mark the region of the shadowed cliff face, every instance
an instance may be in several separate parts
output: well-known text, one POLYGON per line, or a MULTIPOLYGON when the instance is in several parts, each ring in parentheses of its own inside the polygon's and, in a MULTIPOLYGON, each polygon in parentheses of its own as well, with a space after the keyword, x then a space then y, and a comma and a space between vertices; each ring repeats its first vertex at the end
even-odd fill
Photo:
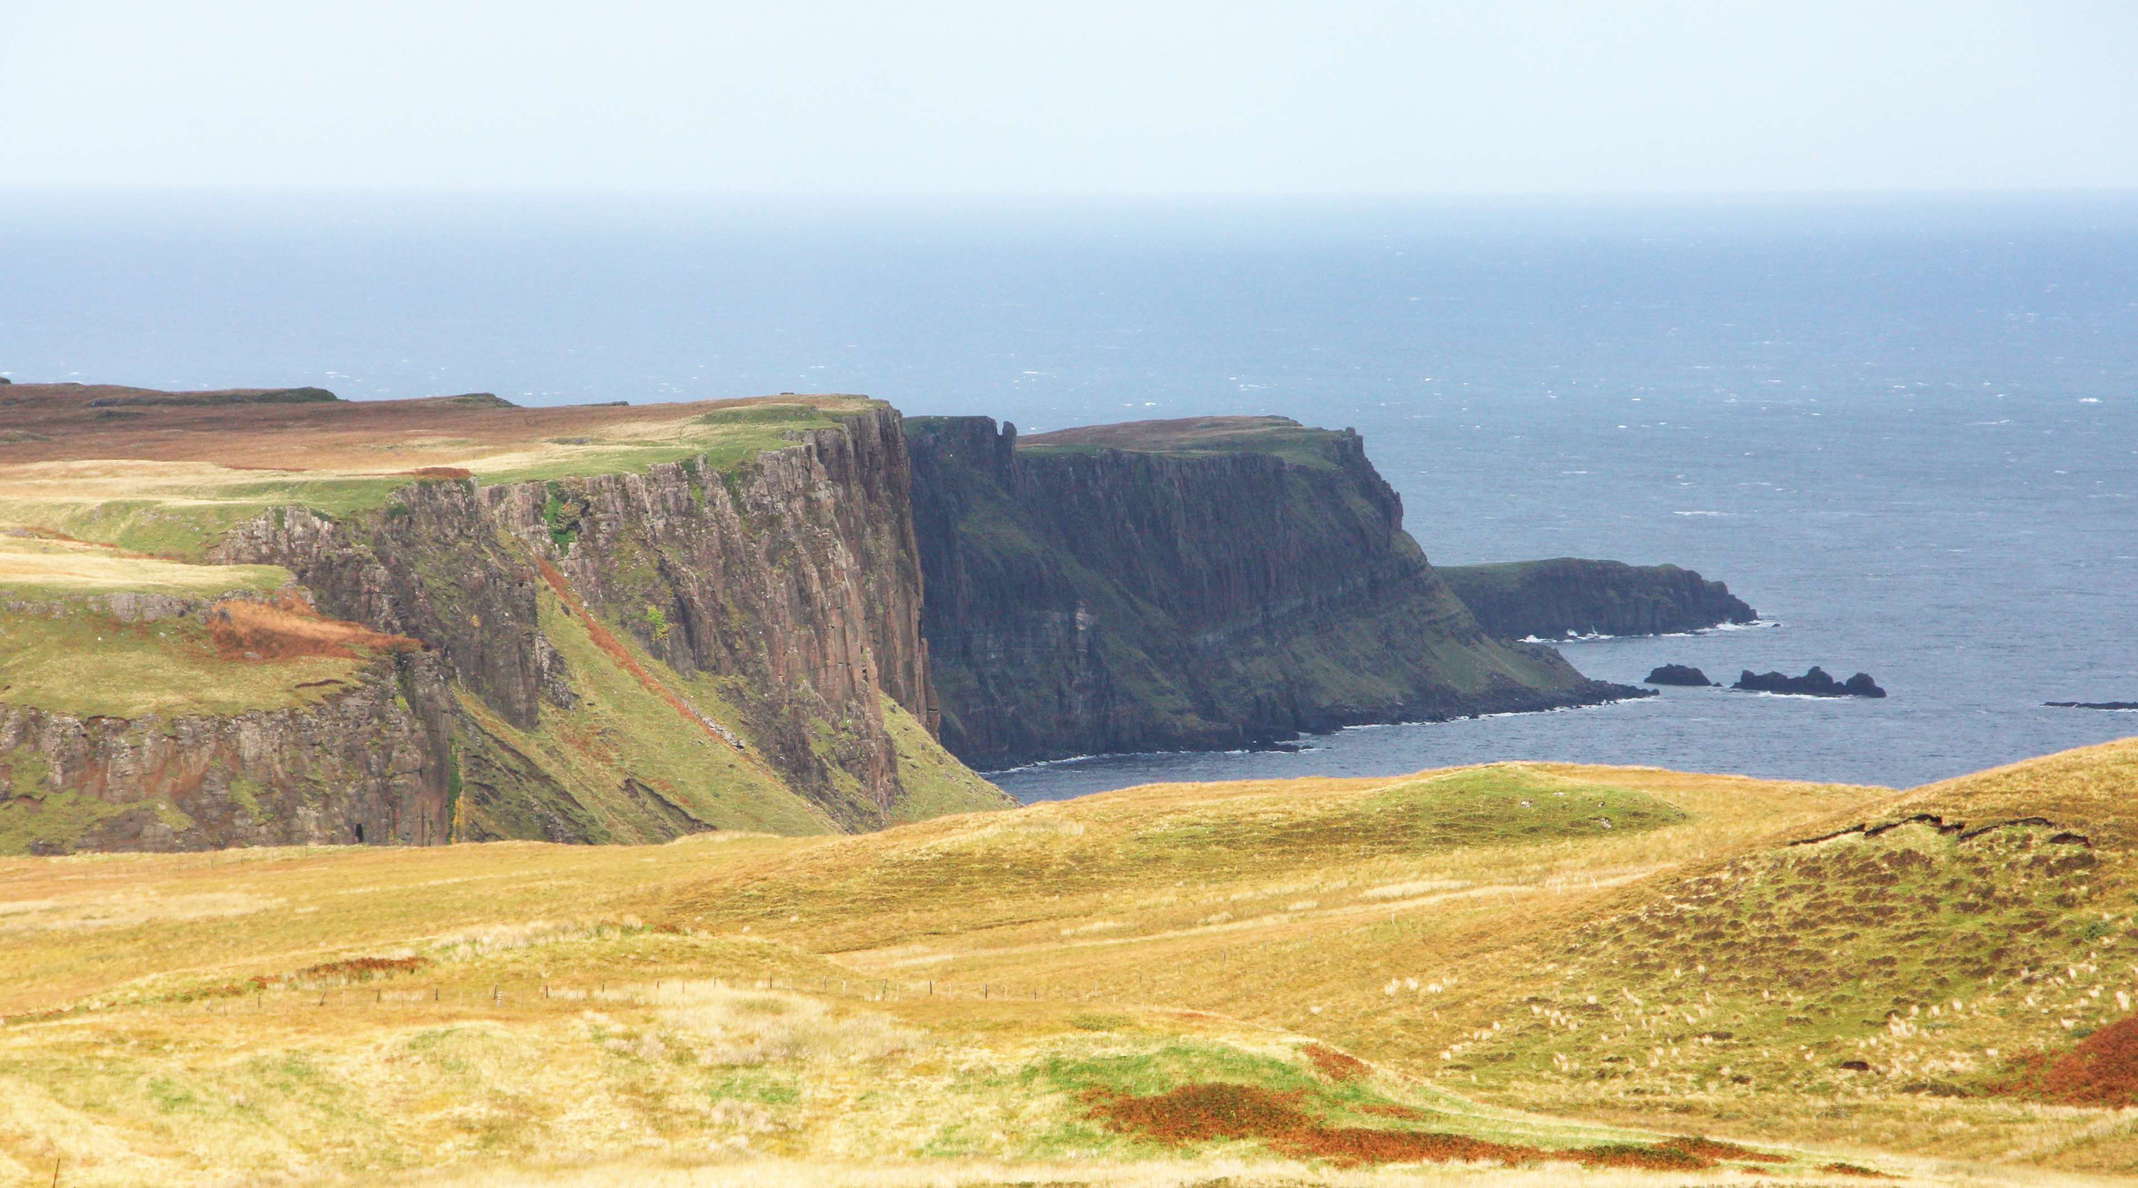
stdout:
POLYGON ((1633 566, 1616 561, 1561 558, 1548 560, 1440 568, 1440 573, 1488 632, 1508 639, 1551 638, 1578 635, 1652 635, 1699 630, 1727 623, 1751 623, 1758 617, 1753 608, 1730 593, 1726 585, 1673 565, 1633 566))
POLYGON ((1104 427, 1044 435, 1022 443, 986 418, 918 418, 908 422, 916 517, 928 595, 922 616, 941 699, 944 744, 975 766, 997 766, 1090 752, 1242 746, 1345 724, 1560 706, 1626 695, 1624 688, 1586 681, 1554 653, 1489 639, 1402 530, 1400 500, 1368 463, 1357 435, 1306 429, 1280 418, 1228 418, 1104 427))

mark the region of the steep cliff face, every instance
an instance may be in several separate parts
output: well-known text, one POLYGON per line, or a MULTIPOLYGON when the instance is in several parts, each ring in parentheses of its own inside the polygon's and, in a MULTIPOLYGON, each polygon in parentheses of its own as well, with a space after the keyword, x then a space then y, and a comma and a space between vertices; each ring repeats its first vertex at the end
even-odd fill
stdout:
MULTIPOLYGON (((287 841, 409 843, 524 837, 566 842, 655 841, 710 828, 802 832, 868 828, 928 814, 1001 806, 1007 798, 945 754, 935 740, 904 432, 895 411, 843 397, 808 404, 685 406, 598 439, 514 430, 501 481, 484 483, 464 468, 424 465, 398 481, 310 479, 238 488, 260 511, 216 528, 197 565, 102 551, 138 571, 247 575, 253 583, 289 582, 344 630, 396 648, 349 653, 330 696, 264 687, 244 643, 209 649, 196 622, 183 645, 212 688, 243 686, 276 704, 168 714, 12 704, 0 662, 0 849, 188 848, 287 841)), ((529 410, 423 402, 398 418, 433 438, 442 417, 474 434, 529 410)), ((293 429, 293 443, 315 448, 323 418, 379 414, 328 408, 293 429)), ((188 483, 236 484, 215 468, 181 472, 188 483)), ((166 610, 158 595, 125 595, 125 606, 166 610)))
POLYGON ((906 796, 884 703, 927 720, 932 689, 920 634, 921 579, 907 496, 910 482, 900 421, 887 409, 852 417, 841 429, 812 431, 793 448, 764 454, 723 475, 692 462, 658 465, 647 471, 492 488, 484 493, 494 520, 566 583, 559 591, 625 631, 636 647, 687 682, 705 676, 740 716, 730 724, 787 780, 847 828, 882 825, 906 796))
POLYGON ((1107 751, 1241 746, 1352 723, 1552 707, 1633 695, 1627 688, 1585 680, 1553 652, 1488 638, 1401 528, 1400 500, 1368 463, 1357 435, 1306 429, 1282 418, 1228 418, 1101 427, 1019 440, 987 418, 909 419, 919 545, 929 593, 922 616, 942 705, 942 739, 955 754, 980 767, 1107 751))
MULTIPOLYGON (((384 508, 336 521, 283 509, 240 526, 218 548, 219 559, 288 566, 331 614, 436 643, 465 695, 465 837, 537 836, 552 840, 650 840, 704 828, 874 828, 898 817, 910 796, 889 714, 929 719, 930 679, 919 630, 921 592, 902 427, 896 412, 876 407, 719 470, 698 458, 638 470, 479 487, 471 480, 428 481, 400 490, 384 508), (620 739, 611 724, 634 697, 632 736, 620 739), (620 669, 629 678, 604 699, 594 686, 620 669), (577 636, 581 656, 568 662, 559 640, 577 636), (607 757, 582 736, 606 732, 607 757)), ((999 802, 979 780, 968 781, 962 808, 999 802)))
MULTIPOLYGON (((453 796, 446 668, 433 653, 401 652, 376 656, 315 682, 331 691, 290 705, 232 713, 187 713, 122 717, 0 702, 0 853, 61 853, 79 849, 199 850, 227 846, 308 843, 436 844, 449 838, 453 796)), ((163 598, 124 617, 59 603, 43 613, 81 618, 95 631, 155 638, 146 628, 216 613, 214 607, 163 598)), ((273 662, 238 659, 232 663, 255 667, 273 662)))
POLYGON ((1699 630, 1727 623, 1752 623, 1758 612, 1730 593, 1726 585, 1673 565, 1632 566, 1618 561, 1559 558, 1547 560, 1468 566, 1441 566, 1439 572, 1488 632, 1507 639, 1554 638, 1584 635, 1651 635, 1699 630))

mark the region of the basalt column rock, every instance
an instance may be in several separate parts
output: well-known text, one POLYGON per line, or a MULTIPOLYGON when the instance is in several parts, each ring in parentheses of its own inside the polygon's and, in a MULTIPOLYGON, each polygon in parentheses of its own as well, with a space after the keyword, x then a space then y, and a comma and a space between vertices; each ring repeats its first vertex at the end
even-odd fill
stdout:
MULTIPOLYGON (((909 496, 911 482, 902 422, 894 411, 879 406, 717 470, 700 459, 654 464, 640 470, 488 486, 453 477, 414 482, 381 508, 338 519, 292 506, 243 524, 218 546, 216 560, 286 565, 329 614, 423 641, 441 653, 457 685, 517 731, 539 731, 549 710, 575 704, 573 674, 542 628, 541 601, 553 586, 686 681, 707 677, 737 721, 723 724, 695 709, 679 709, 749 754, 844 828, 872 828, 887 823, 905 796, 884 698, 930 725, 936 711, 921 621, 921 575, 909 496)), ((600 838, 573 800, 570 777, 461 712, 470 777, 490 819, 552 841, 600 838)))
POLYGON ((885 409, 845 418, 840 429, 812 431, 793 447, 764 453, 723 474, 689 461, 652 466, 644 472, 500 486, 482 493, 491 516, 562 575, 585 604, 679 674, 715 676, 774 765, 847 825, 875 825, 902 793, 879 696, 887 696, 925 722, 933 716, 932 687, 921 634, 921 577, 908 496, 910 481, 903 429, 897 414, 885 409))

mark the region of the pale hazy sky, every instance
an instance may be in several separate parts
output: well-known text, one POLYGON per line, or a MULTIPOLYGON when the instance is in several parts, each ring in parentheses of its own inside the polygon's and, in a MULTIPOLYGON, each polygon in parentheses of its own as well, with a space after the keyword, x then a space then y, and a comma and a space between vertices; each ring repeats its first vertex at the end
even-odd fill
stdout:
POLYGON ((1311 193, 1430 194, 2138 187, 2138 0, 1407 0, 1086 0, 1041 4, 988 0, 672 2, 184 0, 0 0, 0 187, 152 186, 407 187, 857 194, 1311 193))

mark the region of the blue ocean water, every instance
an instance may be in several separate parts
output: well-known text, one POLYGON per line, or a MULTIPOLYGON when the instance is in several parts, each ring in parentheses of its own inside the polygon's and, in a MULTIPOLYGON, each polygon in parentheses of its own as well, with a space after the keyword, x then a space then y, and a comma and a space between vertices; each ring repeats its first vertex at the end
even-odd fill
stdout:
POLYGON ((1883 702, 1799 700, 1690 689, 1600 709, 1340 731, 1293 753, 1106 757, 1003 773, 1000 783, 1030 800, 1155 780, 1394 772, 1501 757, 1598 761, 1905 786, 2138 731, 2138 715, 2046 709, 2043 700, 2138 700, 2138 197, 1354 204, 1205 203, 958 207, 297 196, 0 199, 0 375, 183 387, 318 383, 355 399, 490 390, 527 403, 720 397, 784 391, 866 391, 913 413, 989 413, 1033 430, 1133 418, 1253 411, 1360 429, 1430 557, 1448 563, 1566 555, 1680 563, 1727 581, 1779 627, 1565 646, 1587 674, 1632 682, 1661 661, 1691 662, 1726 680, 1742 668, 1870 670, 1893 694, 1883 702))

